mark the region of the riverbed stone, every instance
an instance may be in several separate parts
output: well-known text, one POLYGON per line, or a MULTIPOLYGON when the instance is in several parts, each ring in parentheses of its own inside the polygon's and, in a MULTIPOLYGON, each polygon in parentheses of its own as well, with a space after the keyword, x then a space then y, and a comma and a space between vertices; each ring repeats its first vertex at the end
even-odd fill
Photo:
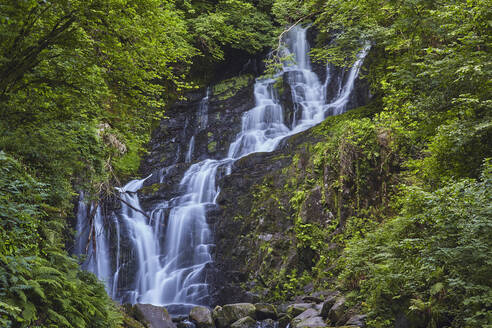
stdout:
POLYGON ((276 328, 276 322, 272 319, 266 319, 259 322, 257 322, 256 328, 276 328))
POLYGON ((313 308, 309 308, 297 316, 291 321, 294 322, 301 322, 313 317, 319 316, 319 311, 313 308))
POLYGON ((359 314, 358 315, 354 315, 349 318, 349 320, 344 324, 348 326, 364 327, 366 326, 365 322, 367 317, 367 315, 363 315, 359 314))
POLYGON ((323 303, 321 311, 321 315, 323 318, 327 318, 330 310, 337 300, 338 294, 339 293, 335 293, 331 295, 326 297, 325 301, 323 303))
POLYGON ((225 317, 221 306, 217 306, 213 309, 212 314, 213 318, 216 325, 216 326, 221 327, 226 327, 226 326, 228 323, 225 317))
POLYGON ((285 328, 289 325, 291 320, 292 320, 292 317, 286 314, 284 315, 279 317, 278 322, 278 328, 285 328))
POLYGON ((238 320, 231 324, 230 328, 256 328, 256 321, 252 318, 248 316, 238 320))
POLYGON ((215 327, 211 312, 209 308, 201 306, 197 306, 192 308, 189 315, 190 321, 191 321, 195 324, 197 328, 211 328, 215 327))
POLYGON ((311 317, 299 322, 292 322, 292 328, 322 328, 327 327, 327 325, 323 319, 322 317, 316 316, 315 317, 311 317))
POLYGON ((171 317, 167 311, 166 308, 149 304, 136 304, 134 307, 135 312, 134 312, 138 320, 146 323, 149 328, 177 328, 171 317))
POLYGON ((342 318, 346 310, 346 299, 343 297, 339 297, 331 308, 328 313, 328 318, 331 322, 336 323, 342 318))
POLYGON ((235 304, 227 304, 222 307, 218 306, 213 310, 213 316, 218 327, 223 328, 227 327, 238 320, 245 317, 249 317, 254 318, 256 313, 256 309, 254 305, 250 303, 237 303, 235 304))
POLYGON ((278 314, 276 309, 274 305, 270 304, 262 303, 256 303, 255 305, 256 313, 256 317, 258 320, 271 319, 276 319, 278 318, 278 314))
POLYGON ((314 303, 297 303, 289 306, 288 305, 287 312, 287 313, 294 317, 296 317, 308 309, 314 307, 314 303))

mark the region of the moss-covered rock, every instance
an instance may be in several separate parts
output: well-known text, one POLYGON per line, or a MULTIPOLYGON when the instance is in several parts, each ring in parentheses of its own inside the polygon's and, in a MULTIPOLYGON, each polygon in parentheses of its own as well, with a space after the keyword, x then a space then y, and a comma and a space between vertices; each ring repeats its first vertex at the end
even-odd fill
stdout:
POLYGON ((232 97, 237 94, 238 91, 246 87, 250 84, 254 82, 254 76, 247 74, 246 75, 242 75, 224 80, 217 84, 213 86, 212 95, 222 101, 232 97))
POLYGON ((191 309, 189 316, 190 321, 194 323, 195 324, 197 328, 211 328, 215 327, 214 322, 212 317, 212 313, 209 308, 201 306, 196 306, 191 309))
POLYGON ((276 319, 278 318, 278 314, 276 309, 274 305, 270 304, 262 303, 258 303, 256 304, 255 305, 256 313, 256 317, 258 320, 271 319, 276 319))

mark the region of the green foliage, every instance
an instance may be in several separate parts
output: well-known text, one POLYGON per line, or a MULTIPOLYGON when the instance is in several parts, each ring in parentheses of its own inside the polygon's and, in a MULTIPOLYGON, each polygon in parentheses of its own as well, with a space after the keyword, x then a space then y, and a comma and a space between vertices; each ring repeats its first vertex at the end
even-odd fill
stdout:
POLYGON ((245 51, 252 54, 259 52, 271 45, 274 35, 274 29, 270 18, 267 12, 262 11, 255 7, 250 1, 232 0, 219 0, 212 10, 200 11, 198 16, 193 11, 195 17, 189 21, 191 21, 192 30, 197 39, 197 47, 203 51, 215 60, 219 60, 224 59, 224 46, 245 51))
POLYGON ((352 241, 347 248, 342 267, 342 281, 345 287, 359 289, 359 299, 365 302, 367 309, 371 315, 372 326, 391 326, 397 316, 402 313, 408 317, 412 326, 427 327, 443 326, 462 327, 482 327, 490 323, 492 319, 490 274, 492 270, 492 246, 490 236, 492 232, 492 214, 490 206, 492 199, 492 173, 490 162, 486 162, 480 181, 466 180, 450 183, 445 187, 430 193, 416 187, 407 187, 398 200, 402 208, 399 216, 388 221, 375 231, 367 235, 365 239, 352 241))
POLYGON ((379 115, 379 124, 390 129, 395 136, 395 148, 406 158, 419 158, 408 166, 418 171, 417 175, 425 177, 424 182, 436 187, 441 186, 440 181, 453 177, 477 177, 483 158, 491 156, 490 138, 491 128, 490 104, 492 63, 487 52, 491 45, 490 20, 491 2, 478 0, 470 1, 441 1, 413 0, 376 2, 371 0, 361 1, 334 1, 329 2, 314 22, 323 30, 331 33, 319 35, 320 46, 313 51, 318 60, 340 64, 352 62, 363 43, 372 42, 372 53, 367 60, 370 64, 368 75, 374 93, 382 96, 384 112, 379 115), (335 36, 328 46, 327 38, 335 36), (423 159, 427 155, 431 159, 423 159))
POLYGON ((59 238, 47 238, 59 233, 45 222, 52 220, 45 209, 49 209, 46 204, 48 185, 41 184, 29 175, 23 165, 0 150, 0 308, 0 322, 3 327, 116 327, 120 321, 120 316, 101 283, 91 274, 80 270, 76 261, 60 250, 58 243, 59 238))
POLYGON ((311 8, 309 8, 309 1, 301 1, 279 0, 275 0, 272 7, 272 12, 275 17, 277 21, 283 25, 288 25, 292 24, 300 19, 309 15, 312 13, 311 8))
POLYGON ((224 80, 217 84, 213 88, 213 95, 217 97, 220 100, 225 100, 235 95, 239 91, 249 85, 255 79, 251 75, 247 74, 246 75, 242 75, 228 79, 224 80))

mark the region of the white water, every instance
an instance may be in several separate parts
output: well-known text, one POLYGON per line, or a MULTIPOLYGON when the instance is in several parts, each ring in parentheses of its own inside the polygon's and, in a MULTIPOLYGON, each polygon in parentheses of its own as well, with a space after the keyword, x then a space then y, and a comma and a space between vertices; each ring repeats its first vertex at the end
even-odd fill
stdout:
POLYGON ((84 200, 84 194, 81 192, 79 199, 79 205, 77 213, 77 233, 75 247, 76 254, 85 254, 86 258, 82 266, 84 269, 94 273, 101 281, 105 282, 107 292, 112 293, 110 288, 112 281, 112 274, 110 266, 110 260, 108 256, 109 252, 109 242, 107 233, 104 228, 103 217, 100 207, 94 204, 87 206, 84 200))
POLYGON ((190 141, 187 154, 186 153, 185 161, 186 163, 190 163, 192 160, 192 158, 194 150, 195 140, 195 136, 193 135, 190 140, 190 141))
MULTIPOLYGON (((120 273, 120 236, 128 236, 137 270, 132 286, 126 291, 125 300, 134 303, 149 303, 157 305, 182 304, 197 304, 208 305, 209 300, 208 285, 206 277, 207 265, 212 262, 210 250, 213 245, 213 237, 206 220, 206 207, 215 205, 219 190, 216 180, 218 170, 223 168, 228 174, 235 160, 252 153, 273 151, 282 139, 320 123, 328 115, 345 112, 359 70, 368 48, 363 51, 349 72, 344 84, 339 87, 333 100, 328 102, 326 98, 326 89, 331 77, 327 68, 327 78, 322 84, 311 68, 308 43, 306 39, 306 29, 294 27, 286 37, 287 53, 293 53, 297 61, 288 63, 278 75, 288 79, 296 112, 291 122, 287 122, 274 87, 275 79, 258 79, 254 85, 255 107, 243 114, 241 131, 230 145, 227 157, 221 160, 208 159, 191 165, 180 182, 180 196, 170 200, 164 200, 148 215, 141 209, 136 191, 141 188, 145 180, 133 180, 120 190, 121 206, 120 220, 116 219, 117 249, 118 258, 110 271, 108 242, 105 233, 98 234, 101 240, 97 239, 99 247, 86 267, 105 281, 114 298, 123 298, 117 293, 120 273), (166 222, 166 210, 169 214, 166 222)), ((201 102, 198 111, 198 127, 201 131, 208 125, 208 107, 209 89, 201 102)), ((195 140, 192 136, 185 160, 191 162, 195 140)), ((164 182, 167 170, 160 170, 159 182, 164 182)), ((80 232, 89 224, 80 217, 80 232)), ((105 230, 96 219, 94 225, 98 229, 105 230)), ((76 246, 80 254, 84 253, 79 241, 76 246)))

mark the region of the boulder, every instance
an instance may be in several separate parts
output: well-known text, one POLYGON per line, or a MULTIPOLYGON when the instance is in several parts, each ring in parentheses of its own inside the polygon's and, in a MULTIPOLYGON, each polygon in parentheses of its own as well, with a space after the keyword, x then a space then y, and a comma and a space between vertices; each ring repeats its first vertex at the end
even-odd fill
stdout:
POLYGON ((286 314, 286 315, 281 316, 278 320, 278 328, 285 328, 289 325, 291 320, 292 320, 292 317, 286 314))
POLYGON ((283 303, 276 306, 277 310, 280 315, 282 314, 286 314, 288 309, 291 304, 292 303, 283 303))
POLYGON ((224 328, 237 321, 242 318, 248 317, 254 318, 255 316, 256 309, 254 305, 250 303, 237 303, 235 304, 227 304, 222 307, 218 306, 214 309, 213 314, 216 323, 219 328, 224 328))
POLYGON ((266 319, 257 323, 256 328, 276 328, 276 322, 272 319, 266 319))
POLYGON ((213 310, 212 314, 214 322, 215 322, 216 326, 221 327, 225 327, 229 324, 226 319, 224 315, 223 310, 221 306, 216 306, 213 310))
POLYGON ((354 315, 349 318, 349 320, 344 324, 348 326, 365 327, 365 322, 367 315, 354 315))
POLYGON ((302 321, 298 322, 292 322, 292 328, 323 328, 327 327, 327 326, 322 317, 316 316, 314 317, 308 318, 302 321))
POLYGON ((346 299, 343 297, 339 297, 329 311, 327 316, 329 320, 333 323, 337 323, 340 319, 341 320, 346 310, 346 299))
POLYGON ((323 303, 321 311, 321 315, 323 318, 327 318, 330 310, 337 300, 337 298, 338 294, 333 294, 335 295, 328 296, 323 303))
POLYGON ((256 321, 252 318, 248 316, 238 320, 231 324, 230 328, 256 328, 256 321))
POLYGON ((278 314, 276 308, 272 304, 258 303, 256 304, 255 305, 256 313, 256 317, 258 320, 271 319, 276 319, 278 318, 278 314))
POLYGON ((297 303, 290 305, 287 309, 287 313, 292 316, 295 317, 299 315, 303 312, 310 308, 313 308, 315 304, 311 303, 297 303))
POLYGON ((215 327, 211 312, 209 308, 201 306, 196 306, 191 309, 189 316, 190 321, 194 323, 195 324, 197 328, 211 328, 215 327))
POLYGON ((319 316, 319 311, 313 308, 311 308, 306 310, 297 316, 291 321, 294 323, 296 323, 304 321, 310 318, 319 316))
POLYGON ((138 320, 146 323, 149 328, 177 328, 166 309, 164 307, 156 306, 149 304, 136 304, 134 307, 135 312, 134 312, 138 320))

